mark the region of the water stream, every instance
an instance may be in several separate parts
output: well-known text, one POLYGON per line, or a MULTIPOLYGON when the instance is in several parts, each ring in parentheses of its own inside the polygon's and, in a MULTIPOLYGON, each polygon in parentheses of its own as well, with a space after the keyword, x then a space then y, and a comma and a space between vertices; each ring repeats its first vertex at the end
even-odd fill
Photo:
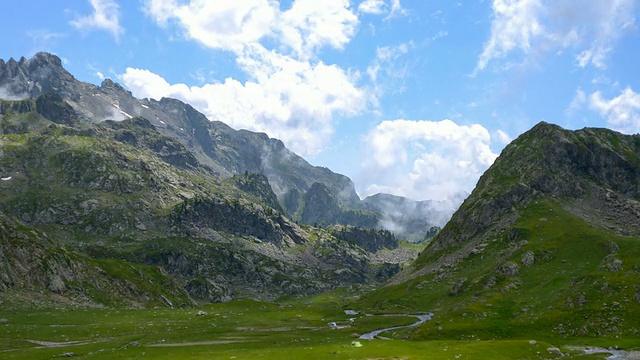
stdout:
POLYGON ((361 335, 359 339, 373 340, 375 337, 384 332, 403 328, 414 327, 418 326, 431 319, 433 315, 431 312, 427 314, 417 315, 401 314, 397 314, 379 315, 382 316, 400 316, 415 317, 419 319, 419 321, 409 325, 398 326, 380 329, 361 335))

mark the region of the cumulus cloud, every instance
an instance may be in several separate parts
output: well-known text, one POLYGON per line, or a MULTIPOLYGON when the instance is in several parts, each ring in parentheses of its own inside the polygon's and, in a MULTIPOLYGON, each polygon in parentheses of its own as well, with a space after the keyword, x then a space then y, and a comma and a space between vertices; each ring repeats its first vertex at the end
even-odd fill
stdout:
POLYGON ((256 42, 271 33, 276 17, 278 9, 278 2, 263 0, 252 0, 242 1, 224 0, 216 1, 194 0, 180 6, 174 0, 149 0, 146 4, 146 12, 161 25, 166 25, 170 19, 175 22, 184 32, 187 38, 197 41, 208 47, 217 49, 234 50, 242 49, 244 44, 256 42))
POLYGON ((581 109, 587 102, 587 97, 585 92, 580 88, 578 88, 572 100, 569 105, 565 111, 566 116, 573 116, 575 112, 581 109))
POLYGON ((388 16, 387 16, 386 20, 392 19, 392 18, 400 16, 406 16, 407 14, 407 10, 401 5, 401 1, 399 0, 391 0, 391 9, 388 16))
POLYGON ((636 93, 630 88, 625 88, 620 95, 609 100, 605 99, 599 91, 594 92, 589 99, 589 106, 591 109, 599 112, 601 116, 605 117, 611 127, 622 132, 629 133, 636 133, 640 132, 640 94, 636 93))
POLYGON ((493 163, 497 156, 490 148, 491 137, 487 129, 478 124, 469 126, 459 125, 450 120, 437 121, 389 120, 381 123, 364 138, 369 156, 365 165, 365 173, 370 177, 376 179, 376 183, 369 185, 364 191, 364 196, 382 192, 419 200, 428 199, 445 201, 459 198, 460 191, 471 191, 481 174, 493 163))
POLYGON ((241 82, 230 77, 218 83, 190 87, 185 84, 169 84, 164 78, 147 70, 128 68, 121 78, 137 97, 174 97, 190 103, 213 120, 220 120, 234 127, 263 132, 273 137, 282 139, 289 148, 304 155, 314 155, 321 151, 334 131, 334 114, 354 115, 366 106, 365 91, 357 86, 359 75, 317 59, 318 52, 325 47, 341 49, 355 36, 358 20, 347 0, 295 0, 287 10, 280 9, 280 2, 272 0, 220 1, 193 0, 186 2, 146 0, 146 11, 159 25, 167 27, 174 25, 189 39, 196 41, 209 48, 229 52, 235 56, 237 67, 246 74, 248 80, 241 82))
POLYGON ((175 22, 188 38, 199 42, 207 47, 238 52, 243 51, 247 44, 255 44, 266 38, 277 41, 281 45, 287 47, 292 54, 304 59, 312 57, 321 47, 328 46, 341 49, 355 35, 358 19, 349 6, 349 0, 296 0, 287 11, 281 11, 279 2, 271 0, 250 0, 244 1, 222 0, 217 1, 193 0, 181 6, 174 1, 156 0, 147 0, 145 10, 159 25, 166 25, 171 21, 175 22))
POLYGON ((326 0, 322 1, 312 0, 296 0, 290 9, 282 13, 276 27, 280 40, 291 48, 296 55, 302 58, 310 58, 316 51, 325 46, 341 49, 352 39, 356 32, 358 17, 349 9, 349 0, 326 0))
POLYGON ((353 85, 350 75, 335 65, 328 65, 321 62, 314 64, 297 60, 287 56, 264 50, 251 50, 239 58, 239 64, 246 72, 254 75, 254 80, 243 83, 228 77, 224 82, 190 87, 184 84, 170 84, 162 77, 147 70, 128 68, 121 78, 124 84, 138 97, 146 97, 158 99, 162 97, 173 97, 188 102, 201 111, 211 120, 220 120, 236 128, 242 128, 266 133, 284 141, 287 146, 296 152, 307 155, 317 154, 323 149, 327 140, 333 132, 333 117, 335 113, 351 115, 361 110, 365 103, 364 91, 353 85))
POLYGON ((618 40, 627 30, 635 27, 634 11, 636 6, 636 0, 615 0, 611 1, 589 0, 578 1, 570 0, 553 1, 549 0, 492 0, 493 17, 491 27, 491 35, 479 57, 474 73, 484 70, 491 60, 507 57, 516 50, 525 56, 535 55, 552 50, 558 51, 570 48, 577 51, 576 64, 581 67, 591 65, 603 69, 606 65, 606 59, 618 40))
POLYGON ((82 30, 99 29, 109 31, 117 41, 125 30, 120 24, 120 14, 119 5, 113 0, 90 0, 91 4, 93 8, 94 12, 89 15, 78 17, 70 22, 70 24, 78 29, 82 30))
POLYGON ((400 58, 408 53, 410 48, 413 47, 413 42, 408 43, 402 43, 396 46, 392 46, 378 47, 376 51, 376 57, 372 63, 367 67, 367 73, 373 82, 377 81, 379 71, 384 70, 389 75, 393 77, 403 77, 405 72, 398 72, 393 70, 393 64, 400 58))

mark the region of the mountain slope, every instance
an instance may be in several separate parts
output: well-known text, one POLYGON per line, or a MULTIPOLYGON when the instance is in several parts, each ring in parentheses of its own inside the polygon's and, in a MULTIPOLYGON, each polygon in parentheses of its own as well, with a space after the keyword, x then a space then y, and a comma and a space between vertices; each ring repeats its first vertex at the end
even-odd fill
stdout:
MULTIPOLYGON (((322 184, 340 207, 346 211, 330 219, 321 219, 330 224, 362 225, 380 227, 389 223, 384 221, 389 216, 379 211, 404 212, 416 207, 406 207, 401 209, 369 207, 364 220, 349 210, 364 210, 368 206, 359 199, 352 181, 346 176, 334 173, 327 168, 310 165, 307 161, 287 149, 281 141, 269 138, 266 134, 234 129, 219 121, 211 121, 191 106, 175 99, 164 98, 159 101, 151 99, 137 99, 120 85, 108 79, 98 86, 78 81, 62 67, 62 62, 57 56, 46 53, 38 53, 30 59, 0 61, 0 97, 10 100, 30 98, 35 99, 45 94, 57 94, 73 109, 77 118, 68 121, 98 123, 107 120, 119 121, 139 117, 147 119, 161 135, 171 138, 183 145, 188 152, 192 153, 200 164, 215 176, 226 178, 247 173, 259 173, 266 176, 286 216, 311 225, 302 214, 305 204, 305 196, 316 182, 322 184)), ((418 238, 439 221, 440 215, 434 214, 435 219, 423 219, 423 227, 414 221, 407 228, 415 229, 418 238)), ((310 218, 323 217, 320 213, 312 214, 307 209, 306 213, 310 218)), ((415 218, 423 218, 424 213, 416 213, 415 218)), ((450 216, 448 208, 444 216, 450 216)))
MULTIPOLYGON (((334 237, 324 230, 298 226, 276 209, 276 198, 264 175, 249 174, 223 179, 214 176, 178 141, 160 134, 148 120, 141 118, 93 123, 68 121, 74 115, 58 109, 65 109, 63 100, 45 94, 34 100, 4 101, 0 118, 0 211, 10 214, 29 227, 46 232, 57 242, 104 262, 118 259, 141 265, 159 266, 167 271, 196 299, 202 301, 223 301, 239 297, 270 299, 285 295, 305 295, 348 284, 378 282, 378 272, 387 265, 370 262, 368 253, 360 247, 334 237), (55 122, 45 118, 43 114, 54 117, 55 122)), ((387 277, 395 272, 385 271, 387 277)))
POLYGON ((640 330, 640 287, 638 283, 640 256, 640 137, 624 135, 605 129, 564 130, 554 125, 540 123, 507 146, 491 168, 483 175, 472 193, 440 233, 410 268, 394 279, 393 284, 368 297, 364 303, 376 307, 402 309, 420 307, 425 311, 435 311, 434 321, 422 326, 412 334, 417 337, 456 337, 461 338, 589 336, 637 336, 640 330))
POLYGON ((97 260, 71 250, 56 245, 46 233, 25 226, 0 212, 0 293, 11 291, 42 294, 45 289, 58 301, 72 302, 82 305, 113 305, 139 307, 162 306, 192 306, 193 302, 179 284, 163 270, 157 267, 146 267, 115 260, 97 260))

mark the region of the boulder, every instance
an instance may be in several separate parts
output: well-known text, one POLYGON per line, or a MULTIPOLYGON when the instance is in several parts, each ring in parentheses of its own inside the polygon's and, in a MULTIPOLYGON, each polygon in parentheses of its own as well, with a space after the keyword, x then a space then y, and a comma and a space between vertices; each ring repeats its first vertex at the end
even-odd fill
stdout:
POLYGON ((496 271, 499 275, 507 276, 509 277, 513 277, 519 275, 519 267, 515 262, 509 261, 500 266, 496 271))

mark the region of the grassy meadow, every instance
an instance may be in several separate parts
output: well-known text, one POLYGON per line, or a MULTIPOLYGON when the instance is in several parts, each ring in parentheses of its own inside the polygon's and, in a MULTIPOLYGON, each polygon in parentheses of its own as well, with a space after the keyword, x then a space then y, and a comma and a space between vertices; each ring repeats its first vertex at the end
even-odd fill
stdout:
MULTIPOLYGON (((531 344, 529 339, 489 340, 472 339, 458 340, 436 339, 408 340, 411 336, 406 329, 386 332, 374 340, 359 340, 358 335, 377 329, 414 323, 417 319, 406 316, 372 316, 362 312, 356 315, 347 315, 344 310, 357 296, 344 289, 309 298, 273 303, 237 301, 186 309, 93 309, 65 306, 32 308, 27 300, 3 294, 0 315, 0 358, 13 359, 46 359, 70 357, 84 359, 363 359, 534 359, 555 357, 547 352, 548 347, 568 344, 591 345, 611 345, 589 343, 574 339, 553 343, 542 341, 531 344), (334 321, 338 328, 331 325, 334 321)), ((603 359, 604 355, 588 355, 580 359, 603 359)))

